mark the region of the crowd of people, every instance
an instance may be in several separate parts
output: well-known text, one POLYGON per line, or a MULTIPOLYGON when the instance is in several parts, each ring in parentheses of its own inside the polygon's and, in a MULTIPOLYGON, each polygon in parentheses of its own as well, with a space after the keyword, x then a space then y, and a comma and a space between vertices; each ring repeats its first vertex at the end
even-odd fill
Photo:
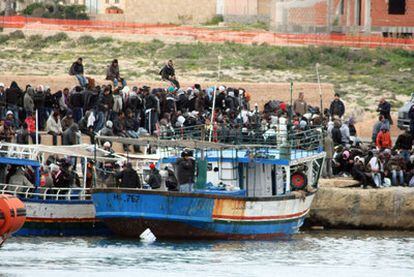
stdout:
MULTIPOLYGON (((414 152, 412 151, 414 135, 414 128, 406 128, 403 133, 399 134, 395 142, 391 136, 390 129, 393 124, 391 113, 391 104, 383 98, 381 98, 377 108, 378 116, 378 120, 372 127, 372 136, 364 141, 357 136, 353 118, 343 120, 343 114, 334 115, 327 124, 326 128, 327 134, 324 139, 324 148, 327 153, 326 166, 325 164, 323 176, 329 178, 335 176, 351 176, 358 181, 362 188, 366 188, 370 187, 377 188, 393 186, 414 186, 414 152)), ((414 107, 412 107, 409 114, 412 124, 414 121, 414 107)))
MULTIPOLYGON (((165 136, 173 135, 179 129, 202 126, 208 131, 214 127, 215 141, 231 142, 235 134, 244 134, 248 136, 254 133, 264 139, 275 135, 275 130, 304 130, 317 126, 322 126, 325 132, 324 145, 327 156, 324 168, 324 177, 343 176, 353 176, 365 188, 369 186, 378 187, 393 185, 414 185, 414 155, 412 155, 413 134, 407 131, 400 135, 394 145, 389 131, 392 124, 391 105, 385 99, 381 99, 378 106, 379 120, 373 127, 371 142, 364 142, 357 136, 354 119, 345 117, 345 105, 337 92, 329 107, 323 111, 306 103, 304 92, 300 92, 292 106, 283 101, 273 100, 266 103, 262 109, 250 103, 250 94, 243 88, 227 87, 223 85, 203 88, 199 83, 185 89, 181 88, 176 76, 173 62, 170 59, 160 71, 161 79, 168 83, 165 88, 151 88, 146 85, 129 87, 125 79, 121 77, 117 59, 113 60, 107 69, 106 79, 113 82, 108 85, 96 85, 93 79, 85 77, 82 57, 72 64, 69 73, 77 78, 79 85, 54 92, 47 86, 39 85, 35 87, 28 85, 21 87, 14 81, 7 87, 0 82, 0 140, 26 144, 30 141, 41 143, 36 131, 43 131, 53 136, 54 146, 61 135, 63 145, 73 145, 79 143, 79 133, 89 136, 93 143, 96 135, 137 138, 144 135, 165 136)), ((414 119, 414 108, 410 115, 414 119)), ((124 145, 126 151, 129 145, 124 145)))

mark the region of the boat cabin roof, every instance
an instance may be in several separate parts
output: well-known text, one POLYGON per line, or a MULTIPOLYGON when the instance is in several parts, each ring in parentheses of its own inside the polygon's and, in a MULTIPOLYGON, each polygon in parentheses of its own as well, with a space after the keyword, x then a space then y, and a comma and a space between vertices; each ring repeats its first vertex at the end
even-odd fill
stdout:
MULTIPOLYGON (((292 161, 300 161, 304 159, 314 159, 323 156, 323 151, 318 149, 314 150, 304 150, 298 149, 287 154, 283 154, 280 149, 268 148, 258 148, 253 150, 245 149, 241 150, 237 149, 227 149, 219 151, 211 150, 204 151, 204 156, 207 162, 219 162, 242 163, 254 163, 278 165, 288 165, 292 164, 292 161)), ((162 163, 175 163, 179 156, 170 156, 162 158, 162 163)), ((194 155, 194 159, 201 159, 202 151, 197 151, 194 155)))

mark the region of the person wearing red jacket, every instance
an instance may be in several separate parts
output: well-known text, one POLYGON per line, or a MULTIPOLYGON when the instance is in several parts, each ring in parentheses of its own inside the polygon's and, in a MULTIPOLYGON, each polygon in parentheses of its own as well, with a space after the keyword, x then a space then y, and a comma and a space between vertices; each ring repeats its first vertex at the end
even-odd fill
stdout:
MULTIPOLYGON (((27 130, 31 139, 33 144, 37 143, 36 142, 36 117, 34 113, 30 112, 28 112, 26 117, 25 122, 27 125, 27 130)), ((39 135, 39 141, 38 141, 40 144, 40 137, 39 135)))
POLYGON ((387 127, 388 126, 383 125, 381 128, 381 129, 377 136, 376 140, 376 144, 377 148, 381 149, 391 149, 392 147, 392 142, 390 133, 387 127))

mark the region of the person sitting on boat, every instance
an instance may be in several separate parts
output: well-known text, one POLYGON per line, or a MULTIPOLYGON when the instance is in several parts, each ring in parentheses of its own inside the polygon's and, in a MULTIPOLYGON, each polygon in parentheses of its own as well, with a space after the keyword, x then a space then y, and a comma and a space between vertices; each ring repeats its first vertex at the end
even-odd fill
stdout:
MULTIPOLYGON (((21 186, 26 187, 34 187, 34 185, 28 180, 22 167, 18 166, 14 166, 10 168, 9 172, 10 176, 8 182, 9 184, 21 186)), ((22 191, 20 188, 19 191, 22 191)))
POLYGON ((156 167, 154 163, 151 163, 149 167, 150 167, 150 173, 146 183, 152 188, 150 189, 158 189, 161 187, 162 179, 161 175, 160 175, 159 171, 156 167))
POLYGON ((126 188, 141 188, 141 182, 137 173, 133 168, 131 163, 129 162, 125 164, 124 163, 123 170, 115 174, 116 178, 119 183, 119 187, 126 188))
POLYGON ((181 158, 178 158, 176 162, 177 170, 177 176, 179 187, 179 191, 182 192, 192 192, 193 190, 194 182, 195 166, 195 162, 193 158, 192 157, 192 153, 188 150, 184 150, 181 155, 181 158))

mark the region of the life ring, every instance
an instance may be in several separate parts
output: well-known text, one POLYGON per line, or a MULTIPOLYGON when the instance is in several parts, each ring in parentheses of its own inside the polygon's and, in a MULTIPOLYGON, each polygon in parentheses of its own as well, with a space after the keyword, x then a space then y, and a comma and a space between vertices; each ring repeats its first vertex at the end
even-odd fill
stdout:
POLYGON ((16 197, 11 195, 0 195, 0 237, 14 233, 18 231, 23 225, 25 221, 26 217, 26 211, 24 203, 16 197))
POLYGON ((302 190, 306 188, 307 184, 307 176, 303 172, 297 171, 298 172, 294 172, 291 176, 291 184, 292 190, 302 190))

